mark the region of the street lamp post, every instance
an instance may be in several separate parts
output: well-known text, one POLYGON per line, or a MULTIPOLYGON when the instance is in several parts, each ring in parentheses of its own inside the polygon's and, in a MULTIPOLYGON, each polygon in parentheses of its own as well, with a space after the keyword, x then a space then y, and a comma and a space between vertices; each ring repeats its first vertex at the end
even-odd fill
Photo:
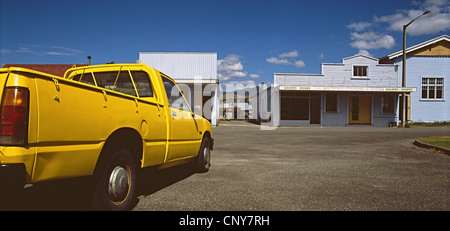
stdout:
MULTIPOLYGON (((417 17, 404 26, 403 24, 403 53, 402 72, 402 86, 403 88, 406 87, 406 28, 417 19, 426 14, 430 13, 430 10, 427 10, 421 15, 417 17)), ((405 127, 406 123, 406 94, 404 91, 402 94, 402 127, 405 127)))

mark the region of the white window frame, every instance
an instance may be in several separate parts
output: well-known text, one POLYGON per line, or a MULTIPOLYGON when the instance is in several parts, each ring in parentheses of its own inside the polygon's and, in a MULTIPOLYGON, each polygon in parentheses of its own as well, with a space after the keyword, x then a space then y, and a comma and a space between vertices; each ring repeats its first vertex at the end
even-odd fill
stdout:
POLYGON ((325 106, 324 104, 325 109, 325 113, 327 113, 338 114, 339 112, 339 92, 325 92, 324 94, 325 102, 325 106), (334 111, 327 111, 327 107, 326 109, 328 99, 327 96, 328 93, 332 93, 336 94, 336 109, 335 113, 334 111))
POLYGON ((351 79, 370 79, 370 65, 358 64, 353 64, 352 67, 352 74, 351 79), (355 67, 365 67, 367 68, 366 72, 367 76, 355 76, 355 67))
POLYGON ((444 93, 445 89, 444 88, 445 78, 440 76, 421 76, 420 81, 420 91, 421 93, 420 100, 425 101, 444 101, 445 94, 444 93), (434 98, 429 98, 429 96, 430 86, 434 87, 434 98), (438 87, 442 87, 441 98, 436 98, 437 96, 437 89, 438 87), (427 90, 426 96, 424 99, 423 94, 423 89, 425 86, 427 90), (430 84, 430 79, 434 79, 434 83, 430 84), (438 84, 438 79, 442 79, 442 83, 438 84), (424 83, 424 79, 427 79, 427 83, 424 83))

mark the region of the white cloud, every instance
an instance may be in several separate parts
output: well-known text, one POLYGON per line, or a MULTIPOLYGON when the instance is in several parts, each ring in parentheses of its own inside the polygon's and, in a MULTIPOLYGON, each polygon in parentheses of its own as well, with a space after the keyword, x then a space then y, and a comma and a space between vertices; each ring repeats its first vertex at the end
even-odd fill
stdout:
POLYGON ((271 57, 266 59, 266 62, 269 63, 279 65, 290 65, 298 67, 296 68, 301 68, 305 67, 305 63, 301 60, 296 60, 295 57, 296 59, 299 55, 297 50, 293 50, 293 51, 288 52, 278 55, 278 57, 271 57))
POLYGON ((357 22, 359 23, 354 23, 347 25, 347 28, 357 31, 362 31, 366 29, 368 27, 372 25, 372 23, 368 22, 357 22))
POLYGON ((296 68, 301 68, 305 67, 305 63, 301 60, 296 61, 294 62, 294 66, 298 67, 296 68))
POLYGON ((430 10, 432 12, 411 23, 406 30, 409 35, 416 36, 439 33, 450 29, 450 0, 426 0, 424 1, 413 1, 413 5, 415 5, 419 8, 413 9, 397 9, 396 13, 389 15, 374 16, 372 22, 358 22, 347 25, 347 27, 354 32, 350 33, 351 40, 354 41, 349 44, 353 47, 359 49, 363 53, 368 52, 368 50, 384 48, 389 49, 395 45, 394 36, 388 35, 388 31, 403 32, 403 25, 407 24, 417 17, 423 14, 426 10, 430 10), (383 27, 387 29, 382 32, 378 29, 383 27))
POLYGON ((266 59, 266 62, 274 64, 290 65, 292 64, 292 63, 286 59, 274 57, 271 57, 266 59))
POLYGON ((247 72, 244 72, 244 67, 240 60, 241 56, 235 54, 231 54, 229 55, 228 55, 223 59, 217 61, 217 68, 218 76, 219 80, 224 81, 231 80, 229 79, 236 78, 243 78, 247 76, 247 72))
POLYGON ((363 32, 365 33, 352 32, 351 35, 351 39, 354 40, 372 40, 376 39, 380 37, 380 35, 379 35, 374 32, 363 32))
POLYGON ((63 56, 72 56, 76 54, 65 52, 61 52, 51 51, 47 51, 49 52, 45 52, 42 54, 48 55, 63 56))
POLYGON ((364 56, 374 57, 366 50, 359 50, 357 54, 366 55, 364 56))
POLYGON ((23 45, 23 44, 18 48, 14 50, 15 51, 10 50, 10 53, 19 53, 35 55, 40 56, 45 56, 49 55, 54 56, 74 56, 79 54, 83 52, 81 51, 76 49, 59 46, 49 46, 33 45, 29 44, 23 45))
MULTIPOLYGON (((422 14, 427 9, 434 9, 428 14, 422 17, 413 23, 408 26, 407 31, 408 35, 417 36, 428 34, 434 34, 450 29, 450 15, 449 6, 443 8, 439 8, 437 4, 428 8, 421 10, 404 10, 398 13, 390 15, 378 17, 375 17, 375 21, 378 22, 387 23, 389 30, 396 31, 403 31, 403 26, 422 14)), ((446 4, 450 5, 449 3, 446 4)))
POLYGON ((392 36, 388 35, 384 35, 378 34, 374 32, 366 32, 362 33, 352 32, 351 35, 351 39, 355 41, 350 44, 353 47, 362 50, 376 49, 383 48, 389 49, 393 47, 395 44, 395 40, 392 36))
POLYGON ((283 53, 278 56, 281 58, 293 58, 298 57, 298 51, 296 50, 291 51, 286 53, 283 53))
POLYGON ((371 22, 360 22, 347 25, 347 28, 356 31, 365 31, 373 25, 378 25, 382 23, 386 23, 389 30, 401 32, 403 29, 403 25, 405 25, 417 17, 423 14, 427 10, 432 11, 408 26, 407 31, 409 35, 417 36, 429 34, 435 34, 450 29, 450 0, 426 0, 422 2, 412 2, 419 7, 416 9, 398 9, 396 13, 390 15, 374 16, 373 21, 371 22))
POLYGON ((226 85, 235 85, 236 88, 242 88, 242 86, 248 85, 252 86, 256 85, 255 81, 251 80, 246 80, 242 81, 230 81, 226 83, 223 84, 226 85))
POLYGON ((259 74, 248 74, 247 71, 244 71, 244 66, 241 61, 242 57, 236 54, 229 54, 223 59, 217 61, 217 65, 218 79, 219 77, 221 87, 224 88, 225 86, 225 91, 235 90, 240 86, 253 86, 254 88, 256 78, 257 80, 263 72, 259 70, 259 74))
POLYGON ((12 54, 14 53, 12 50, 8 49, 0 49, 0 54, 5 54, 3 55, 12 54))
POLYGON ((255 94, 256 92, 256 85, 255 81, 251 80, 245 80, 241 81, 230 81, 226 83, 221 83, 220 86, 222 92, 232 92, 236 91, 244 93, 247 91, 250 94, 255 94))
POLYGON ((260 76, 257 74, 250 74, 249 77, 255 79, 259 78, 260 76))

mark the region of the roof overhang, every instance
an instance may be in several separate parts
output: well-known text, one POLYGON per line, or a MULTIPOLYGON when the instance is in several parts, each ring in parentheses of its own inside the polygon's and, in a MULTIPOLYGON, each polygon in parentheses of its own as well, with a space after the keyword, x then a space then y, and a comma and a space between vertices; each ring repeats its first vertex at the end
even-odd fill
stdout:
MULTIPOLYGON (((444 40, 450 42, 450 36, 446 35, 442 35, 442 36, 437 37, 422 43, 407 48, 405 52, 408 54, 409 53, 425 47, 436 43, 444 40)), ((403 55, 403 50, 401 50, 394 53, 387 55, 388 59, 393 59, 403 55)))
POLYGON ((185 79, 177 78, 179 79, 173 78, 174 79, 176 83, 193 84, 217 84, 217 79, 185 79))
POLYGON ((326 91, 347 92, 391 92, 396 93, 411 92, 415 92, 417 88, 398 87, 400 88, 390 87, 337 87, 315 86, 279 86, 279 90, 284 90, 305 91, 326 91))

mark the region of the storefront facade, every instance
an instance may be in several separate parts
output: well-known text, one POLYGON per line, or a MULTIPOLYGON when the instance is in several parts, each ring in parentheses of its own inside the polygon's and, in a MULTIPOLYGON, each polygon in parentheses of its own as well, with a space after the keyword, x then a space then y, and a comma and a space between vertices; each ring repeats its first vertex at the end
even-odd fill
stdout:
POLYGON ((397 125, 399 118, 399 96, 404 92, 414 92, 416 88, 402 88, 398 76, 398 66, 391 64, 379 64, 377 59, 362 55, 358 55, 344 58, 342 63, 322 64, 322 74, 300 74, 278 73, 274 74, 275 97, 279 104, 272 113, 275 125, 284 126, 368 126, 385 127, 397 125))

